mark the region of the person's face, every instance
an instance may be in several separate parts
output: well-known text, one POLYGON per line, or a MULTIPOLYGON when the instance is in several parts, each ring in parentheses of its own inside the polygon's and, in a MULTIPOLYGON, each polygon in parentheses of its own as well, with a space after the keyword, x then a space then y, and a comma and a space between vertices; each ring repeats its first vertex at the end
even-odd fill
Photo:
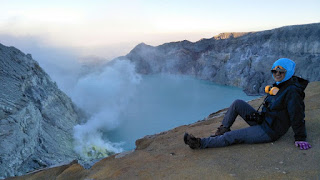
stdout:
POLYGON ((275 80, 276 81, 278 82, 283 80, 285 76, 286 70, 285 69, 281 69, 277 68, 276 70, 272 70, 272 73, 275 80))

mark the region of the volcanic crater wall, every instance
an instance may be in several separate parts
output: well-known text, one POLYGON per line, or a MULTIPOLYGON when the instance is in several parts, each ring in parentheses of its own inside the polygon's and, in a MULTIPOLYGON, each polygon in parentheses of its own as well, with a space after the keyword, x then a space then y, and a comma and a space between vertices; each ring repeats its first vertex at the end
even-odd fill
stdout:
POLYGON ((33 60, 30 54, 26 55, 19 50, 13 47, 7 47, 0 44, 0 134, 0 178, 23 174, 30 171, 72 161, 78 157, 73 151, 72 138, 72 130, 74 126, 80 122, 80 112, 72 102, 70 98, 65 95, 42 69, 35 60, 33 60))
POLYGON ((221 84, 235 86, 243 88, 246 93, 253 95, 262 94, 266 85, 273 83, 270 69, 274 61, 284 57, 292 59, 296 62, 296 75, 312 81, 320 81, 320 23, 303 25, 288 26, 275 29, 257 32, 239 33, 223 33, 210 39, 203 39, 194 43, 185 40, 180 42, 173 42, 154 47, 142 43, 136 46, 126 57, 136 63, 137 71, 144 74, 166 73, 192 75, 198 78, 212 81, 221 84))

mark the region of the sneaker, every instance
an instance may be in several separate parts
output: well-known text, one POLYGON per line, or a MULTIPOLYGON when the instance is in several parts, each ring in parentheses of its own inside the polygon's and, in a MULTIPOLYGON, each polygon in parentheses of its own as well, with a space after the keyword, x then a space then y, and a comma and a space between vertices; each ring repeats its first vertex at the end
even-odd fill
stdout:
POLYGON ((219 126, 216 132, 214 132, 216 133, 210 136, 213 137, 217 136, 222 135, 226 132, 232 131, 229 129, 231 128, 227 128, 222 125, 220 125, 220 128, 219 126))
POLYGON ((201 139, 199 138, 194 137, 192 134, 185 133, 184 136, 184 140, 185 144, 190 145, 188 146, 192 149, 199 149, 201 145, 201 139))

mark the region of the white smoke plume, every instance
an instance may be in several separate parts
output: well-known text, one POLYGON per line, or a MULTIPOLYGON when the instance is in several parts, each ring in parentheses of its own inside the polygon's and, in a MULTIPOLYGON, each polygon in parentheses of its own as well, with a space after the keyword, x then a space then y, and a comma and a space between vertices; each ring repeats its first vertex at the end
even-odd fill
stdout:
POLYGON ((97 63, 92 59, 87 59, 82 62, 79 60, 79 56, 76 50, 70 49, 63 47, 57 47, 46 44, 44 38, 31 36, 25 37, 16 37, 0 33, 1 43, 8 46, 14 46, 26 53, 31 53, 34 59, 39 62, 40 66, 49 74, 53 81, 57 82, 59 88, 72 98, 73 102, 88 114, 89 118, 86 123, 74 127, 74 137, 75 151, 79 153, 84 159, 93 159, 106 156, 112 153, 116 153, 122 151, 121 144, 117 143, 112 143, 102 138, 102 132, 110 130, 117 127, 121 123, 118 117, 120 113, 124 111, 128 102, 135 92, 135 88, 140 82, 141 77, 135 71, 135 67, 130 61, 122 59, 117 60, 108 66, 101 67, 106 61, 101 60, 102 63, 97 63))
POLYGON ((75 151, 81 155, 84 159, 93 159, 107 156, 112 153, 117 153, 123 151, 119 143, 112 143, 106 140, 102 139, 102 132, 114 129, 118 126, 120 122, 118 117, 126 108, 129 101, 134 95, 136 87, 141 82, 141 76, 135 72, 135 67, 129 60, 116 60, 113 64, 104 68, 102 72, 95 72, 79 79, 71 96, 74 102, 87 113, 90 117, 86 123, 74 127, 75 151))

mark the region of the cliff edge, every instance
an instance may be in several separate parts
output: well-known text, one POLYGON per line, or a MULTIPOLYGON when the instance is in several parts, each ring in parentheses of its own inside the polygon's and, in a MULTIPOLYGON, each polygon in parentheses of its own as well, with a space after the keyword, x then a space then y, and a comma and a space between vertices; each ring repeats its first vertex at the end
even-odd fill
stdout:
MULTIPOLYGON (((203 137, 208 136, 219 126, 227 109, 219 111, 208 116, 205 120, 197 122, 193 124, 181 126, 162 133, 145 137, 136 141, 137 149, 131 152, 126 152, 108 157, 98 162, 90 169, 85 169, 76 162, 66 165, 36 172, 23 176, 9 179, 78 179, 174 179, 320 179, 320 134, 319 130, 320 126, 320 82, 312 82, 307 86, 305 99, 306 109, 306 124, 308 135, 308 140, 313 147, 309 150, 300 150, 294 146, 294 140, 291 128, 288 133, 276 142, 250 145, 244 144, 220 148, 216 148, 201 150, 193 150, 184 144, 183 139, 184 132, 189 132, 197 136, 203 137)), ((240 118, 238 118, 232 129, 237 129, 247 126, 245 122, 240 118)), ((261 98, 248 102, 255 107, 258 107, 264 98, 261 98)))
POLYGON ((64 94, 43 70, 30 54, 25 54, 19 50, 13 47, 8 47, 0 44, 0 179, 5 177, 21 175, 36 169, 49 167, 53 165, 70 162, 78 157, 73 150, 73 127, 80 123, 80 110, 72 103, 71 99, 64 94))

